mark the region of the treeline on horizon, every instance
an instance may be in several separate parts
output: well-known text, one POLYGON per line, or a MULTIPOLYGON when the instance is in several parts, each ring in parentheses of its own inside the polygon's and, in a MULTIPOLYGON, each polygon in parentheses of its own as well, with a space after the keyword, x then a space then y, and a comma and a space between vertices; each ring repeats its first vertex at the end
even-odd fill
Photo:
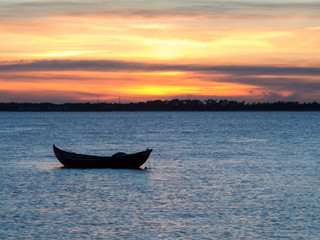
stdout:
POLYGON ((187 99, 183 100, 179 99, 175 99, 171 100, 153 100, 144 102, 130 103, 109 103, 105 102, 97 103, 66 103, 62 104, 46 103, 17 103, 13 102, 9 103, 0 103, 0 111, 320 111, 320 104, 316 102, 308 102, 300 103, 295 101, 283 102, 285 101, 271 102, 258 102, 248 103, 244 101, 224 100, 218 100, 210 99, 202 101, 200 100, 193 100, 187 99))

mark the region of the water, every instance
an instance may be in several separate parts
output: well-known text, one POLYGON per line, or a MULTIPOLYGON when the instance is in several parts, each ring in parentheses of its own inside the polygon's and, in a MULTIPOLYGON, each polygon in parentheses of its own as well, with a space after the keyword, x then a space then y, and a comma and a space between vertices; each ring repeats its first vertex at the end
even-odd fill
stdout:
POLYGON ((320 141, 319 112, 106 112, 102 113, 54 112, 0 112, 0 172, 1 176, 0 239, 320 239, 320 141), (148 147, 154 150, 147 165, 152 167, 146 170, 106 169, 61 169, 52 151, 52 143, 61 148, 83 153, 109 155, 118 151, 133 152, 143 150, 148 147))

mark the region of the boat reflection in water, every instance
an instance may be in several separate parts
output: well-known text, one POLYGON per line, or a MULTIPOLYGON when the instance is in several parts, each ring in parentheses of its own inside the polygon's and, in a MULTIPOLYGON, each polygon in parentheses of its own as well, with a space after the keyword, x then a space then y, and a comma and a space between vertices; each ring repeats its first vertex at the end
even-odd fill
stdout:
POLYGON ((98 156, 82 154, 79 154, 62 150, 53 145, 53 150, 58 160, 67 168, 123 168, 138 169, 146 162, 152 151, 152 149, 147 149, 143 151, 131 154, 127 154, 122 152, 119 152, 111 156, 98 156))

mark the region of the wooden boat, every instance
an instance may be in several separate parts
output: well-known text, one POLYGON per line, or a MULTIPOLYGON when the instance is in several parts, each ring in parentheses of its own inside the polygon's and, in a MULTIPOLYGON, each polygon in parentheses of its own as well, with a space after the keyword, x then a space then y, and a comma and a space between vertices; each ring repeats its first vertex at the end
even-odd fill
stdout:
POLYGON ((131 154, 127 154, 122 152, 117 153, 109 157, 107 156, 99 156, 80 154, 65 151, 60 149, 53 145, 53 150, 58 160, 67 168, 132 168, 136 169, 143 165, 147 160, 153 149, 147 149, 147 150, 131 154))

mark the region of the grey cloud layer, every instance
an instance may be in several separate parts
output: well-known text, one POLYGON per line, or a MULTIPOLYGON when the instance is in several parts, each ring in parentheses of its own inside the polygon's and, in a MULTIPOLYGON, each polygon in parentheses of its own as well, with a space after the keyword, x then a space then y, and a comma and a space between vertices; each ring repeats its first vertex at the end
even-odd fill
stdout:
MULTIPOLYGON (((83 60, 77 61, 59 60, 45 61, 24 62, 0 64, 0 71, 4 74, 11 73, 26 72, 30 76, 29 72, 54 71, 62 72, 65 71, 83 71, 118 72, 139 72, 174 71, 191 72, 195 74, 195 78, 201 79, 203 81, 209 81, 245 84, 258 87, 271 89, 277 91, 282 91, 287 90, 289 91, 310 93, 320 91, 320 68, 316 67, 287 67, 265 66, 208 65, 178 64, 153 64, 133 62, 100 60, 95 61, 83 60), (222 77, 215 77, 217 73, 226 75, 222 77)), ((81 81, 82 77, 77 79, 81 81)), ((73 80, 77 80, 76 76, 73 80)))
POLYGON ((286 67, 264 66, 220 65, 207 65, 185 64, 154 64, 124 61, 102 60, 74 60, 76 61, 68 60, 43 60, 41 61, 9 63, 4 63, 0 64, 0 71, 4 72, 11 71, 67 71, 71 70, 86 71, 177 71, 200 72, 219 72, 242 75, 297 75, 320 76, 320 67, 286 67))
POLYGON ((213 18, 217 17, 238 18, 236 17, 257 18, 262 18, 267 16, 276 15, 280 17, 284 15, 302 16, 306 15, 318 18, 320 9, 320 2, 298 2, 278 3, 277 1, 269 2, 258 1, 259 3, 251 1, 238 2, 228 1, 208 1, 186 2, 172 0, 161 4, 151 3, 148 1, 134 1, 130 2, 118 1, 92 1, 88 2, 62 1, 51 1, 41 2, 41 1, 13 3, 0 3, 0 18, 11 17, 23 17, 21 18, 31 17, 77 15, 81 16, 86 15, 92 15, 102 17, 140 17, 144 18, 161 17, 189 17, 196 16, 213 18))

